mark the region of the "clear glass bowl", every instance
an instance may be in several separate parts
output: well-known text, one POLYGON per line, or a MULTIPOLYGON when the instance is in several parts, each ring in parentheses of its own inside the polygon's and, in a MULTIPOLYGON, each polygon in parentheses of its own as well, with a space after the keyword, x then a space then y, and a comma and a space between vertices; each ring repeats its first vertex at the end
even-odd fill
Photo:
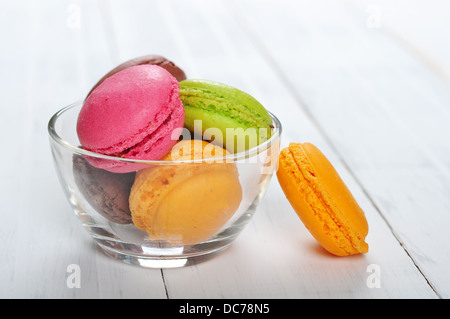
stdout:
MULTIPOLYGON (((272 135, 269 140, 247 151, 218 158, 204 160, 200 159, 185 161, 142 161, 106 156, 90 152, 81 148, 76 132, 77 118, 83 102, 77 102, 62 109, 51 118, 48 124, 51 148, 57 173, 66 196, 81 224, 107 255, 127 263, 152 268, 182 267, 210 259, 229 245, 245 227, 254 214, 261 201, 278 163, 278 157, 282 127, 277 118, 271 114, 273 121, 272 135), (137 175, 142 172, 124 174, 112 173, 96 168, 89 164, 97 161, 118 162, 122 165, 131 165, 138 164, 151 175, 154 180, 163 180, 159 183, 150 183, 153 188, 145 194, 147 202, 145 209, 150 207, 153 213, 148 216, 147 228, 137 227, 127 211, 131 188, 137 175), (182 185, 167 193, 163 188, 167 181, 158 177, 173 175, 182 175, 192 171, 176 183, 182 185), (221 183, 213 183, 215 175, 232 176, 229 189, 221 183), (179 203, 172 202, 185 196, 185 192, 195 194, 179 203), (206 192, 202 187, 205 183, 211 186, 206 192), (190 188, 200 187, 200 191, 194 191, 190 188), (158 200, 165 198, 163 204, 158 200), (238 195, 233 191, 240 190, 238 195)), ((135 196, 142 196, 137 187, 135 196)))

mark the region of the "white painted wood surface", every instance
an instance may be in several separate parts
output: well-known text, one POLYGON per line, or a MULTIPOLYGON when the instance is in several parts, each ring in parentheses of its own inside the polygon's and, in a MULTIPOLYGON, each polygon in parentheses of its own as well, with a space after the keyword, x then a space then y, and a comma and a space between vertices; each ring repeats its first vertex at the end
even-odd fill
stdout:
POLYGON ((450 126, 450 26, 448 1, 320 0, 312 1, 270 0, 142 0, 122 1, 2 0, 0 7, 0 86, 2 94, 0 127, 4 152, 0 168, 1 224, 0 298, 450 298, 450 126), (62 107, 80 99, 105 72, 124 60, 149 53, 167 56, 183 68, 190 78, 207 78, 234 85, 252 94, 278 116, 283 125, 283 147, 290 142, 313 142, 326 153, 365 211, 370 227, 368 238, 370 249, 367 255, 344 258, 332 257, 320 248, 297 218, 274 178, 254 219, 228 250, 211 261, 180 269, 142 269, 107 258, 90 240, 73 215, 58 182, 51 158, 46 128, 49 117, 62 107), (66 283, 68 265, 79 265, 81 272, 81 288, 69 288, 66 283), (373 266, 381 270, 380 287, 372 289, 368 281, 373 266))

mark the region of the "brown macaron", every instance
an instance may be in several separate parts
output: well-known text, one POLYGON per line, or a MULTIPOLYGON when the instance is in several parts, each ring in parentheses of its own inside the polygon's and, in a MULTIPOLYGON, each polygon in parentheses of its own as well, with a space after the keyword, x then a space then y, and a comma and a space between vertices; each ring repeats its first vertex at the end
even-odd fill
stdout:
POLYGON ((151 65, 157 65, 165 69, 175 77, 179 82, 186 79, 186 76, 183 70, 177 66, 171 61, 162 56, 156 55, 144 55, 146 56, 137 57, 127 61, 117 66, 102 77, 93 87, 87 95, 88 97, 93 90, 97 87, 107 78, 131 66, 148 64, 151 65))
POLYGON ((120 224, 128 224, 132 223, 131 213, 129 209, 129 202, 128 200, 135 176, 135 172, 131 173, 112 173, 102 169, 96 168, 90 165, 86 159, 79 155, 73 155, 73 170, 75 181, 80 192, 91 206, 101 215, 110 221, 120 224))

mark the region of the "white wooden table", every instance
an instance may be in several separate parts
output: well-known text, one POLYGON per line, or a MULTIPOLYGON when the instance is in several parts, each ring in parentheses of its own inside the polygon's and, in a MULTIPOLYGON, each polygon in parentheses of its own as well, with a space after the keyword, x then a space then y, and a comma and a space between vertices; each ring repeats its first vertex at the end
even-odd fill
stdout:
POLYGON ((159 0, 79 0, 2 0, 0 6, 0 70, 1 106, 0 129, 3 153, 0 168, 1 221, 0 226, 0 298, 450 298, 450 80, 450 2, 446 0, 301 1, 297 0, 159 0), (281 119, 283 127, 282 147, 291 142, 312 142, 329 157, 366 213, 370 228, 367 240, 371 249, 367 255, 339 258, 326 254, 309 234, 288 203, 274 177, 255 217, 228 250, 210 261, 180 269, 144 269, 112 260, 99 250, 80 226, 61 190, 52 162, 46 126, 51 115, 64 106, 82 98, 100 77, 120 62, 145 54, 162 54, 183 68, 190 78, 204 78, 228 83, 252 94, 281 119), (80 268, 80 288, 67 285, 72 264, 80 268))

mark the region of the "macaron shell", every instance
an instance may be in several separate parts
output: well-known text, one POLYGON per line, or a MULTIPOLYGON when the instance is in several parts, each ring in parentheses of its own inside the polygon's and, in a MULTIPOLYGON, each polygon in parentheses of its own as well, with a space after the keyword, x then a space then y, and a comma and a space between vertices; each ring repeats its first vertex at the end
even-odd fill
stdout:
POLYGON ((112 154, 120 152, 138 143, 142 138, 150 133, 151 129, 155 130, 167 117, 174 107, 169 103, 174 95, 178 94, 178 82, 166 71, 159 67, 146 65, 130 67, 106 79, 89 97, 84 104, 78 117, 77 130, 81 144, 88 149, 98 152, 106 151, 112 154))
POLYGON ((206 80, 191 79, 180 82, 180 97, 184 105, 186 114, 185 121, 185 127, 197 134, 203 134, 205 139, 210 139, 210 135, 214 135, 214 142, 225 147, 228 151, 236 153, 254 147, 270 138, 272 120, 266 109, 255 99, 248 94, 231 86, 222 83, 206 80), (201 127, 196 127, 196 120, 201 120, 201 127))
POLYGON ((263 105, 249 94, 231 86, 226 84, 210 80, 196 79, 190 79, 180 82, 180 85, 182 90, 190 88, 193 91, 187 91, 188 95, 193 95, 195 92, 203 94, 211 94, 211 99, 219 98, 231 100, 242 105, 247 108, 249 113, 254 113, 252 114, 258 118, 250 120, 253 121, 261 120, 263 124, 271 125, 272 120, 263 105))
POLYGON ((164 213, 158 214, 155 223, 161 227, 156 227, 157 230, 163 230, 156 234, 158 238, 163 238, 167 241, 185 243, 197 243, 207 239, 216 233, 231 217, 238 207, 241 199, 241 192, 235 176, 228 170, 213 169, 194 176, 188 180, 183 182, 169 192, 162 201, 158 209, 164 213), (189 227, 186 227, 186 215, 189 211, 189 207, 196 207, 195 214, 190 214, 189 227), (200 199, 201 204, 197 203, 200 199))
POLYGON ((368 224, 363 211, 348 188, 343 181, 338 173, 329 161, 319 149, 310 143, 304 143, 303 148, 311 162, 319 181, 319 185, 323 186, 322 192, 326 202, 329 202, 331 206, 338 208, 335 212, 344 225, 348 227, 351 230, 355 230, 357 239, 365 238, 368 233, 368 224), (339 197, 335 195, 339 193, 339 197))
MULTIPOLYGON (((190 140, 182 140, 176 143, 173 147, 170 152, 165 155, 160 161, 188 161, 206 159, 216 158, 225 156, 230 154, 226 149, 212 143, 203 140, 194 139, 190 140)), ((229 166, 235 168, 235 165, 227 165, 229 166)), ((222 162, 221 158, 217 162, 222 162)))
MULTIPOLYGON (((146 231, 152 240, 162 240, 175 245, 194 244, 205 240, 217 233, 224 224, 231 218, 238 208, 242 199, 242 190, 239 180, 236 166, 231 163, 202 163, 194 164, 188 164, 166 165, 142 170, 138 172, 130 194, 130 207, 134 224, 138 228, 146 231)), ((174 147, 174 151, 169 153, 164 159, 181 161, 201 158, 222 156, 227 152, 218 146, 210 148, 211 144, 204 141, 180 141, 174 147)))
POLYGON ((193 163, 195 167, 188 168, 189 172, 184 172, 179 169, 172 170, 160 170, 157 175, 152 175, 156 172, 146 172, 150 175, 138 172, 137 180, 145 180, 140 189, 139 193, 141 197, 138 204, 134 198, 135 189, 130 197, 133 216, 133 221, 137 227, 147 231, 152 240, 161 240, 169 242, 174 245, 194 244, 205 240, 215 234, 232 216, 239 206, 242 196, 240 185, 234 173, 227 169, 221 169, 217 167, 202 167, 193 163), (160 182, 159 189, 155 187, 160 182), (173 175, 170 179, 166 177, 173 175))
POLYGON ((279 182, 287 198, 298 215, 309 231, 322 246, 331 253, 340 256, 351 255, 368 252, 368 245, 364 241, 368 231, 368 225, 364 213, 332 165, 319 149, 310 143, 299 144, 291 143, 288 148, 283 149, 280 154, 279 168, 277 174, 279 182))

